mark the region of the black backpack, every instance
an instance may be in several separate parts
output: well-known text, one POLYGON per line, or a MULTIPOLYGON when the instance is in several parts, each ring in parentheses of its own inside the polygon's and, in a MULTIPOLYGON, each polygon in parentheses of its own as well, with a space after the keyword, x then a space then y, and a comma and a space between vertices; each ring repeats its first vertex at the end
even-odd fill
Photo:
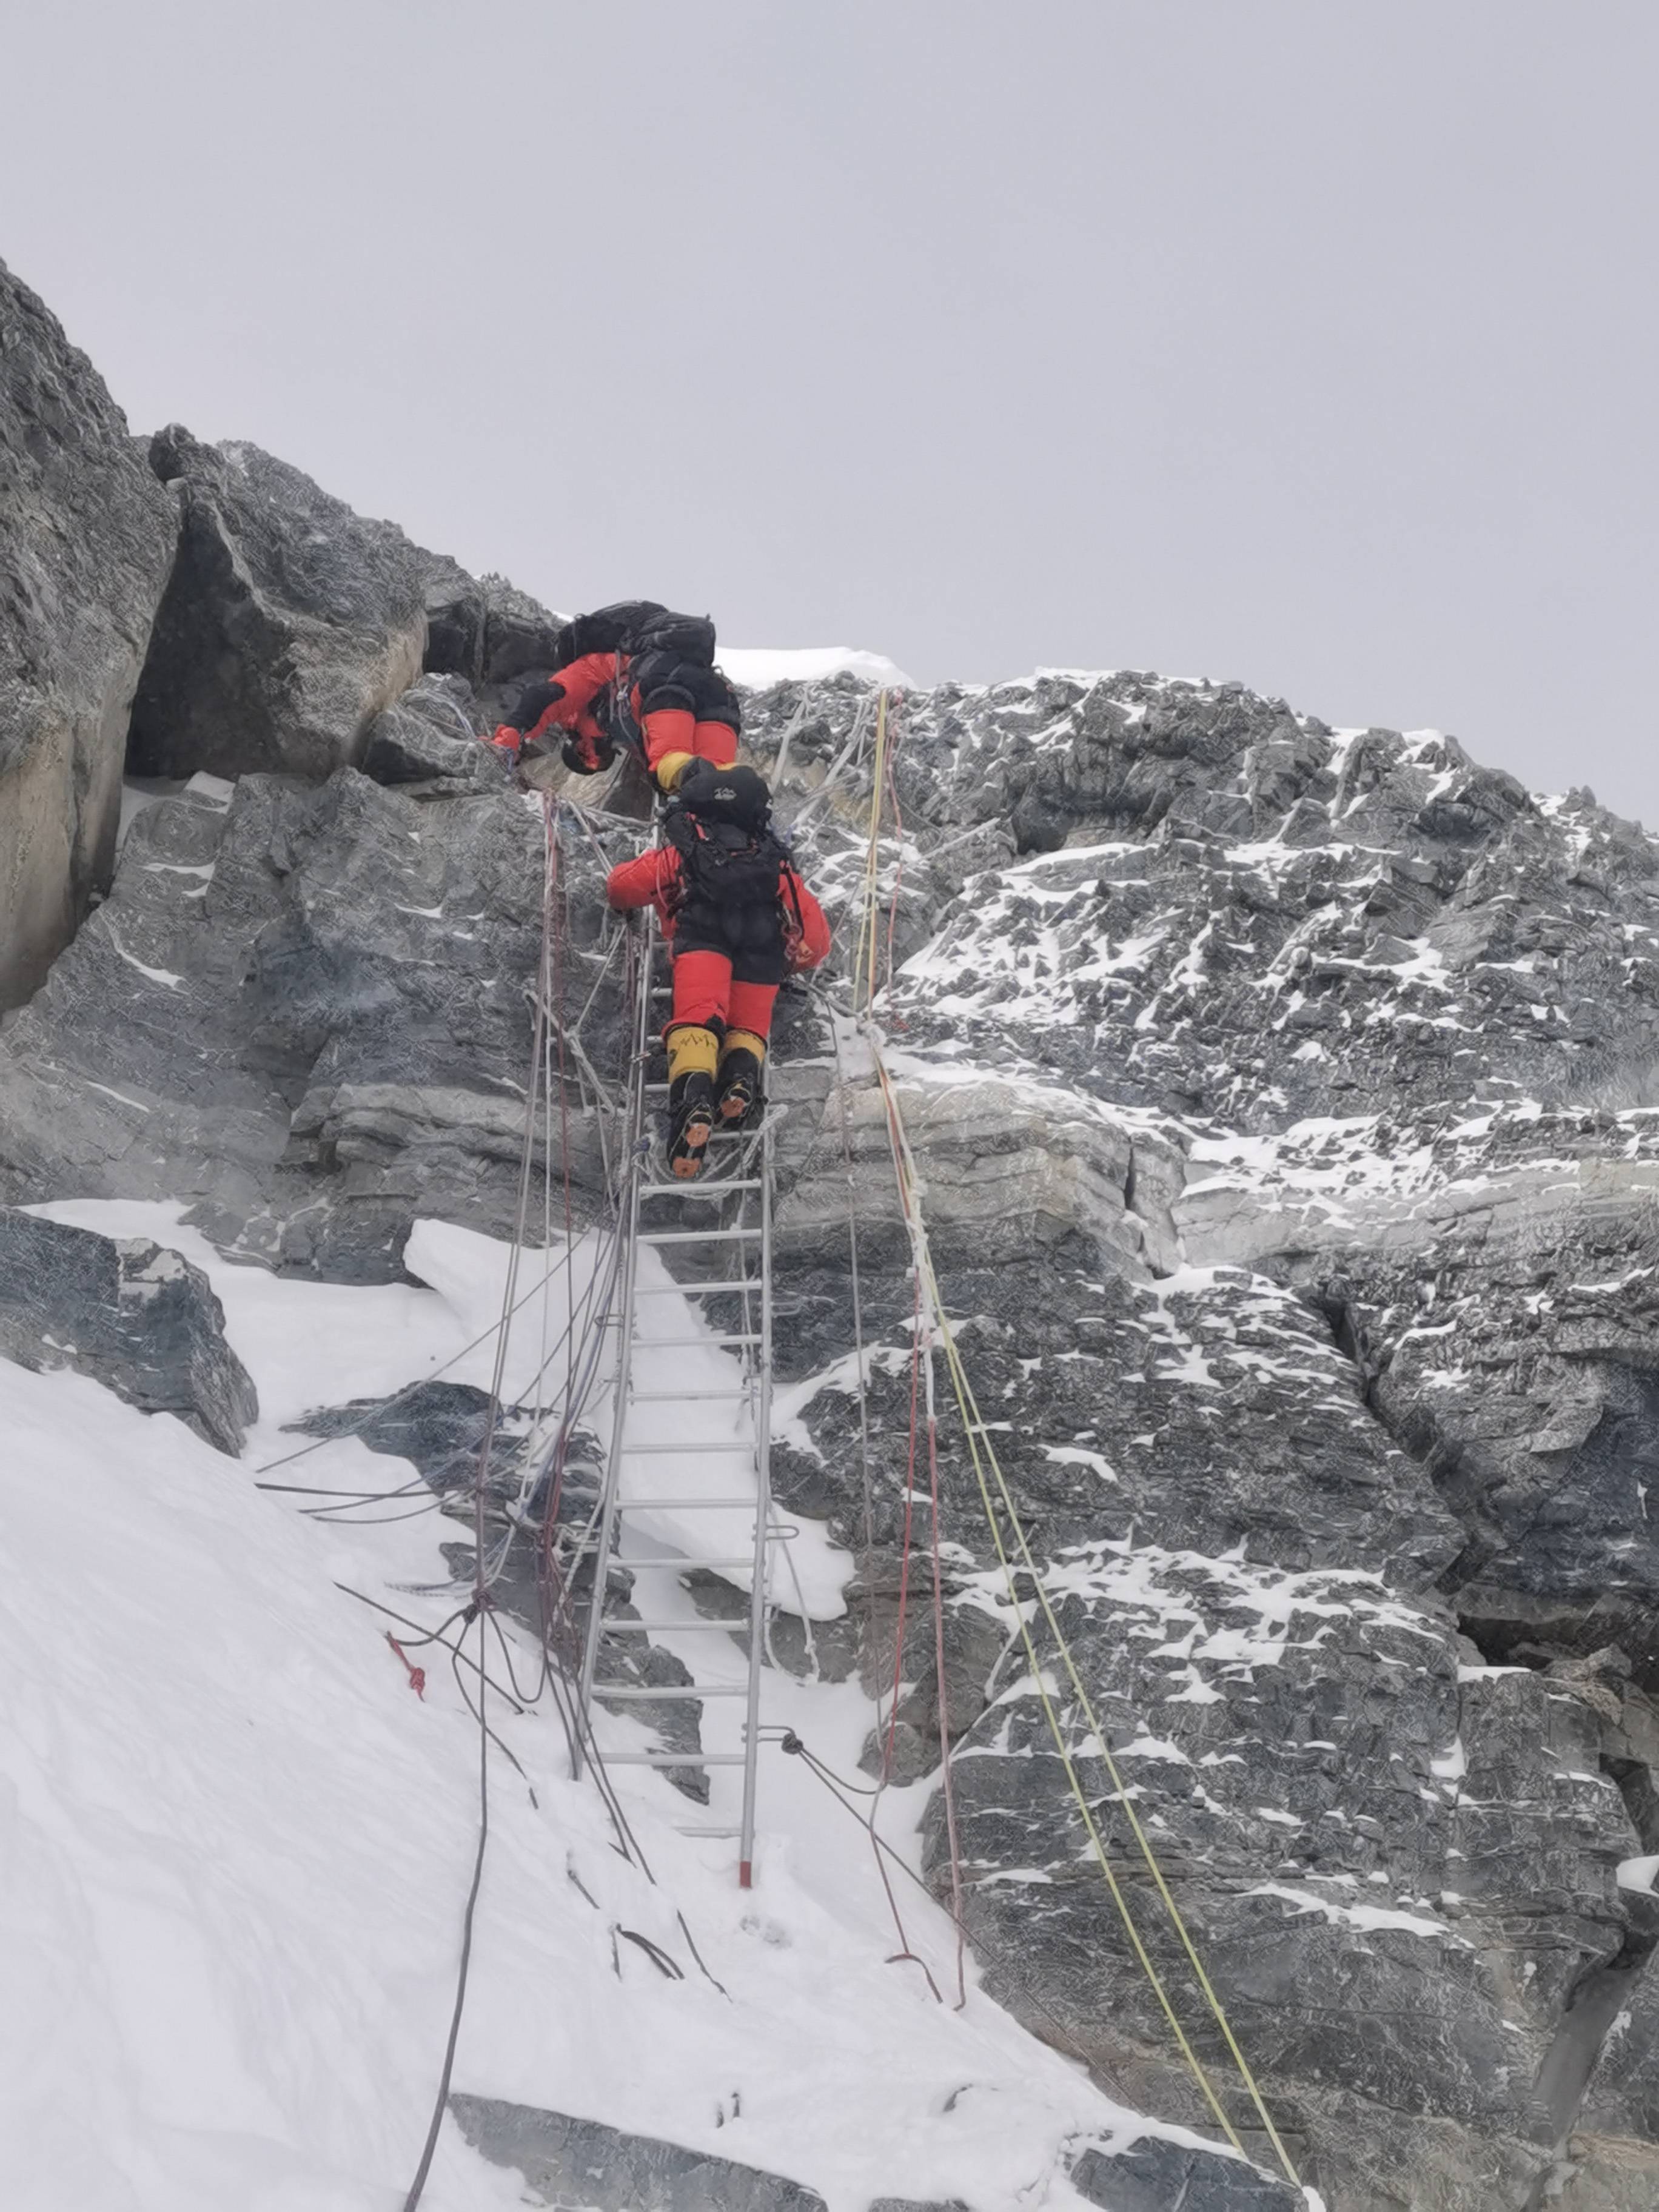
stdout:
POLYGON ((787 850, 769 827, 751 828, 734 820, 702 818, 672 805, 665 819, 665 835, 681 858, 682 902, 696 899, 722 909, 742 906, 778 906, 781 873, 788 858, 787 850))
POLYGON ((635 658, 661 652, 677 662, 707 667, 713 665, 716 629, 711 618, 677 613, 653 601, 620 602, 577 617, 562 629, 556 642, 556 671, 592 653, 623 653, 635 658))
POLYGON ((636 659, 659 653, 678 663, 707 668, 714 665, 716 636, 714 622, 708 616, 697 617, 658 609, 639 622, 623 647, 636 659))
POLYGON ((669 612, 657 602, 641 601, 617 603, 576 617, 563 627, 556 641, 555 668, 562 668, 590 653, 632 651, 632 638, 641 627, 669 612))

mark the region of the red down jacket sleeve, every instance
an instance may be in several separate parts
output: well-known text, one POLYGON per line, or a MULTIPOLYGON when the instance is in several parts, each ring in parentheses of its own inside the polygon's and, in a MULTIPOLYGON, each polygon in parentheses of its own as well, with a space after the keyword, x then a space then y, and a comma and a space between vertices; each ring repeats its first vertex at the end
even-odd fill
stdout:
POLYGON ((654 902, 665 915, 668 898, 679 878, 679 855, 671 845, 647 848, 635 859, 613 867, 606 880, 606 901, 615 909, 624 911, 642 908, 654 902))
POLYGON ((589 708, 597 696, 617 675, 617 657, 606 652, 588 653, 557 672, 554 679, 563 690, 564 699, 554 711, 554 718, 565 726, 574 726, 577 717, 589 708))
POLYGON ((550 726, 575 731, 586 723, 589 735, 598 727, 587 720, 587 711, 597 696, 616 675, 616 656, 596 653, 582 657, 546 681, 530 687, 521 696, 504 726, 518 729, 526 741, 541 737, 550 726))
POLYGON ((799 917, 801 933, 799 946, 792 950, 791 965, 799 971, 819 966, 830 951, 831 933, 826 917, 812 893, 793 867, 787 865, 782 872, 782 902, 786 914, 799 917))

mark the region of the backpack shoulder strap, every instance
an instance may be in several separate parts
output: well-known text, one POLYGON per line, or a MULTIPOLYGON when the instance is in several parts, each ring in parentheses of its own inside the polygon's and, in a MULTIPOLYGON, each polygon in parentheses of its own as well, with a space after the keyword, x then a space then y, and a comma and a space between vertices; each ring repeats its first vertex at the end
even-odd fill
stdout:
POLYGON ((805 930, 805 919, 799 898, 800 880, 787 852, 780 848, 780 902, 787 906, 798 927, 805 930))

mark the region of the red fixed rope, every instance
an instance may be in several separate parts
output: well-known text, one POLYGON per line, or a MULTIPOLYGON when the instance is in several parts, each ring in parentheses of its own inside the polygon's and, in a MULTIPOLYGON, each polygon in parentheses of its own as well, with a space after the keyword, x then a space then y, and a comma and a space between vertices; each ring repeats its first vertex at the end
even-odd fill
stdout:
POLYGON ((423 1702, 426 1682, 425 1668, 411 1662, 401 1642, 388 1631, 385 1638, 406 1670, 410 1686, 423 1702))

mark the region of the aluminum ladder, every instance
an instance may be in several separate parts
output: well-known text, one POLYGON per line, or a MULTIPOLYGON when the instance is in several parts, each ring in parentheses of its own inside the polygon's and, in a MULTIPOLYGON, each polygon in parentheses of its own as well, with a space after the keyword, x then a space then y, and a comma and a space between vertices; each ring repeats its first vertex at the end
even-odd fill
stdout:
POLYGON ((609 1447, 595 1528, 586 1547, 594 1573, 580 1685, 580 1742, 593 1743, 594 1707, 743 1699, 741 1750, 615 1750, 600 1754, 606 1770, 628 1765, 673 1769, 742 1768, 741 1812, 737 1826, 678 1822, 684 1833, 738 1838, 739 1885, 752 1886, 761 1680, 775 1558, 792 1531, 775 1526, 769 1484, 773 1315, 772 1289, 774 1109, 766 1107, 757 1129, 712 1134, 701 1176, 687 1182, 668 1173, 653 1108, 665 1099, 667 1083, 649 1079, 658 1020, 672 994, 667 961, 653 917, 640 975, 633 1055, 623 1117, 625 1144, 616 1194, 623 1243, 620 1296, 609 1321, 617 1335, 609 1447), (658 1686, 605 1679, 606 1644, 611 1638, 708 1632, 730 1637, 741 1618, 661 1619, 648 1594, 670 1579, 700 1571, 749 1577, 747 1668, 744 1680, 658 1686), (663 1558, 641 1552, 630 1523, 647 1515, 743 1514, 748 1538, 721 1555, 663 1558), (736 1415, 730 1437, 641 1441, 639 1408, 726 1403, 736 1415), (738 1302, 739 1325, 690 1336, 641 1335, 642 1306, 682 1297, 698 1310, 715 1297, 738 1302), (701 1348, 734 1355, 732 1380, 712 1389, 663 1388, 641 1356, 701 1348), (712 1262, 708 1276, 641 1286, 640 1255, 653 1249, 712 1262), (642 1618, 616 1617, 609 1581, 614 1566, 628 1569, 642 1618), (754 1488, 733 1480, 728 1468, 734 1455, 748 1459, 754 1488), (707 1213, 710 1225, 679 1225, 680 1216, 707 1213), (702 1471, 724 1458, 726 1479, 702 1471))

